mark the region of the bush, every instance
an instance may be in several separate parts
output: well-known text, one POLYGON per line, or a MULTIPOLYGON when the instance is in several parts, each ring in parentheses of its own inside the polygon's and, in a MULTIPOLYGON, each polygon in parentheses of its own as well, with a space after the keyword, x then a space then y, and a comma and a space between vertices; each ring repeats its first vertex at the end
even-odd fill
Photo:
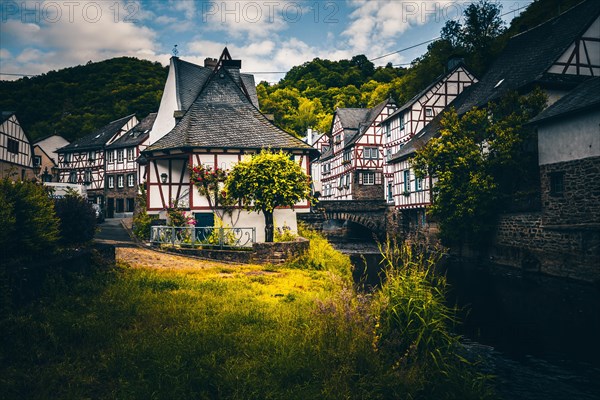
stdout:
POLYGON ((2 260, 6 261, 12 258, 29 258, 42 254, 46 255, 55 251, 59 233, 58 222, 52 202, 44 186, 28 181, 18 181, 14 182, 5 177, 0 182, 0 210, 0 246, 3 250, 2 260))
POLYGON ((94 237, 96 226, 96 216, 91 204, 85 199, 77 195, 69 194, 64 197, 55 200, 55 207, 56 213, 60 220, 60 228, 61 244, 68 246, 82 244, 91 241, 94 237))

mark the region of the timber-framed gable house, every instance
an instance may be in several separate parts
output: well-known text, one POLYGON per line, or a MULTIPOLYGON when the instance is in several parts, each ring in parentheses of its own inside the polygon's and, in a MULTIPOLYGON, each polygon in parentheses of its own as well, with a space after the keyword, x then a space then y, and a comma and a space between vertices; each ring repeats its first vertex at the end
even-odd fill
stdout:
POLYGON ((329 135, 330 146, 320 159, 322 196, 323 200, 379 200, 383 195, 383 159, 382 136, 380 123, 395 111, 396 107, 392 99, 388 99, 371 108, 338 108, 333 117, 332 125, 329 135))
POLYGON ((137 162, 142 152, 147 146, 150 132, 158 113, 151 113, 118 139, 105 147, 105 173, 106 217, 111 218, 116 217, 120 218, 132 216, 135 208, 135 200, 141 180, 145 173, 145 164, 137 162))
MULTIPOLYGON (((512 37, 508 42, 505 48, 479 82, 475 83, 456 98, 452 105, 460 116, 475 107, 483 108, 509 91, 515 91, 520 94, 526 94, 538 87, 548 96, 548 106, 553 104, 583 82, 600 75, 600 2, 589 0, 583 2, 552 19, 536 27, 512 37)), ((423 198, 413 201, 413 193, 417 184, 411 171, 407 173, 408 185, 404 175, 408 169, 409 161, 416 151, 432 138, 439 134, 440 120, 439 116, 412 137, 388 162, 393 165, 395 185, 400 185, 400 192, 409 194, 402 216, 405 230, 415 225, 422 225, 425 218, 425 211, 431 200, 431 188, 435 183, 435 177, 427 177, 423 184, 424 191, 423 198), (408 209, 419 210, 422 220, 416 221, 415 212, 408 209)), ((393 199, 403 199, 396 194, 393 199)))
MULTIPOLYGON (((183 105, 165 98, 182 99, 187 92, 184 76, 178 76, 177 68, 170 69, 157 118, 150 136, 153 141, 141 154, 147 161, 146 177, 148 213, 165 218, 167 208, 175 205, 185 210, 195 218, 198 226, 213 226, 215 222, 215 209, 205 197, 201 196, 190 181, 190 166, 200 166, 229 170, 246 155, 256 153, 266 148, 285 151, 310 175, 309 160, 317 152, 307 144, 272 124, 257 108, 256 90, 253 84, 254 80, 240 73, 241 61, 232 59, 226 47, 213 68, 201 67, 194 68, 195 73, 201 68, 204 79, 201 85, 193 84, 194 88, 201 87, 185 111, 174 109, 183 105), (171 114, 173 128, 164 134, 154 129, 164 129, 158 118, 171 114)), ((255 228, 257 242, 264 241, 264 219, 262 215, 236 209, 231 215, 223 214, 224 223, 230 226, 255 228)), ((287 225, 292 231, 296 230, 296 212, 309 211, 309 201, 303 201, 292 210, 288 208, 276 209, 273 215, 277 226, 287 225)), ((173 58, 171 64, 180 64, 180 60, 173 58)))
POLYGON ((57 150, 59 160, 59 182, 84 185, 87 191, 88 200, 93 203, 100 204, 104 209, 105 203, 105 147, 115 142, 139 122, 133 114, 114 121, 94 132, 57 150))
POLYGON ((472 74, 460 60, 450 59, 448 67, 448 71, 439 77, 431 84, 402 106, 381 123, 383 144, 383 150, 385 155, 384 174, 385 186, 384 197, 387 202, 394 205, 398 209, 415 209, 413 219, 423 221, 425 216, 423 207, 430 203, 429 190, 431 183, 428 179, 417 179, 410 167, 408 158, 391 164, 392 157, 411 139, 449 106, 457 96, 472 84, 477 82, 477 78, 472 74))

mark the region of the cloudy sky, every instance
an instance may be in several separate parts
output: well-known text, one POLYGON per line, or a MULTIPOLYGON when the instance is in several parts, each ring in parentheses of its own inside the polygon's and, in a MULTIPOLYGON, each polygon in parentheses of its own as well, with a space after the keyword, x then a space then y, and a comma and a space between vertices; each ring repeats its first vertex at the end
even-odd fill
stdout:
MULTIPOLYGON (((408 63, 426 51, 426 44, 381 58, 381 56, 436 38, 446 20, 459 18, 470 1, 330 0, 230 0, 222 1, 156 0, 97 0, 93 1, 73 0, 22 1, 0 0, 0 79, 17 79, 16 73, 34 75, 65 67, 121 56, 132 56, 160 62, 166 66, 176 44, 179 57, 192 62, 202 63, 205 57, 218 57, 224 46, 228 47, 233 57, 242 60, 242 70, 257 73, 257 80, 278 81, 292 67, 317 57, 336 60, 363 53, 377 65, 408 63)), ((499 1, 507 23, 533 0, 499 1)))

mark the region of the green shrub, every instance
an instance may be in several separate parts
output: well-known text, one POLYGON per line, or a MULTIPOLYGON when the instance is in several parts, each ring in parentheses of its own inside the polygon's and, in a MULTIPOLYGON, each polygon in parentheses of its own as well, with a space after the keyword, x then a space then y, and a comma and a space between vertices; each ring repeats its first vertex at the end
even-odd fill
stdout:
POLYGON ((149 240, 151 231, 152 221, 157 218, 148 214, 147 213, 145 208, 136 214, 133 219, 133 231, 134 235, 140 239, 145 240, 149 240))
POLYGON ((90 203, 79 195, 69 194, 61 198, 55 200, 55 207, 56 213, 60 220, 60 228, 61 244, 68 246, 82 244, 90 241, 94 238, 96 227, 96 217, 95 212, 90 203))
POLYGON ((2 257, 5 261, 12 258, 30 258, 42 254, 46 255, 55 251, 59 233, 58 226, 58 220, 51 200, 44 186, 28 181, 19 181, 13 182, 6 177, 0 180, 0 218, 0 246, 3 250, 2 257))

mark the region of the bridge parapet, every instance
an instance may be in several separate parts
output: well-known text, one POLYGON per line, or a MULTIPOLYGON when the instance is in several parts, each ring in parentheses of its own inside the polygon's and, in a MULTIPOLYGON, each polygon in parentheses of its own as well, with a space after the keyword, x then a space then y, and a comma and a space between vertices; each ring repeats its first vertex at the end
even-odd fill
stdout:
POLYGON ((386 215, 388 208, 387 203, 383 200, 347 200, 343 201, 320 201, 315 208, 315 213, 322 215, 325 220, 344 220, 353 222, 361 225, 369 229, 380 238, 384 238, 387 230, 387 224, 386 215))

